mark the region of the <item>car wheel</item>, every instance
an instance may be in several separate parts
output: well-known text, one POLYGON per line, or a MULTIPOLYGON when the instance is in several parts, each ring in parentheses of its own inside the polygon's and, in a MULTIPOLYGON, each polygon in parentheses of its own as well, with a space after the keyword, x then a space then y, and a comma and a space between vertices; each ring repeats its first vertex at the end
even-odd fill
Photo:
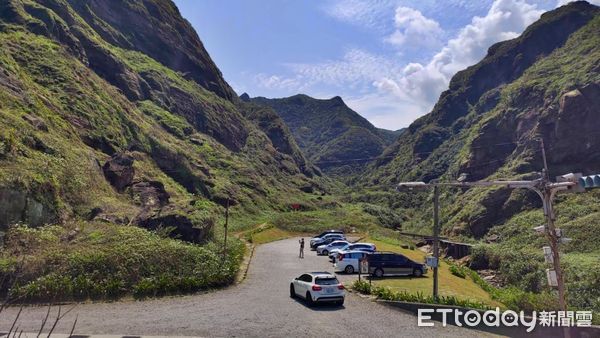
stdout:
POLYGON ((336 304, 338 306, 343 306, 344 304, 344 300, 340 300, 342 301, 337 301, 336 304))
POLYGON ((383 277, 384 273, 382 269, 378 268, 376 270, 375 268, 374 275, 375 277, 379 278, 383 277))
POLYGON ((308 306, 310 307, 314 306, 315 303, 314 302, 309 291, 308 293, 307 291, 306 296, 306 301, 308 306))
POLYGON ((414 269, 413 274, 416 277, 421 277, 422 275, 422 270, 420 269, 414 269))
POLYGON ((295 289, 293 284, 290 284, 290 296, 291 298, 295 298, 296 296, 295 289))
POLYGON ((322 253, 322 255, 328 255, 329 254, 328 250, 323 250, 322 253))
POLYGON ((347 274, 351 274, 354 273, 354 269, 352 265, 348 265, 347 267, 346 265, 345 271, 347 274))

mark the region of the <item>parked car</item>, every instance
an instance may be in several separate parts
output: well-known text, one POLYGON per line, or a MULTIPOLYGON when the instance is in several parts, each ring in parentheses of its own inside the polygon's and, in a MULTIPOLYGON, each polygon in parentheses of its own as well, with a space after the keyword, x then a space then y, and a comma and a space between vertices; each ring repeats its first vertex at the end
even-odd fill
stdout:
POLYGON ((320 234, 315 236, 310 239, 309 243, 311 247, 314 241, 322 239, 325 235, 330 234, 339 234, 343 235, 344 233, 343 231, 339 230, 326 230, 320 234))
POLYGON ((349 244, 349 242, 345 240, 336 240, 332 242, 331 243, 318 246, 316 249, 318 255, 328 255, 331 250, 333 249, 340 248, 349 244))
POLYGON ((327 234, 334 233, 343 234, 345 233, 341 230, 335 230, 331 229, 333 230, 327 230, 318 235, 317 235, 312 238, 319 238, 327 234))
POLYGON ((333 233, 331 234, 327 234, 325 235, 321 238, 313 240, 311 240, 311 249, 316 249, 318 246, 331 243, 332 242, 338 240, 346 240, 345 236, 342 234, 333 233))
POLYGON ((332 302, 338 305, 343 305, 345 297, 345 287, 337 279, 334 275, 328 272, 309 272, 301 275, 293 280, 290 285, 290 297, 294 298, 301 297, 305 299, 309 306, 322 302, 332 302))
POLYGON ((345 251, 340 253, 334 264, 334 272, 344 272, 350 274, 359 271, 359 260, 365 257, 371 253, 362 251, 353 250, 355 251, 345 251))
POLYGON ((376 252, 367 257, 369 265, 369 273, 376 277, 381 277, 389 275, 412 275, 416 277, 419 277, 427 273, 427 266, 422 263, 418 263, 413 261, 401 254, 386 252, 376 252))
POLYGON ((339 253, 343 251, 353 251, 355 250, 369 252, 371 253, 376 251, 376 247, 374 244, 370 243, 351 243, 346 246, 336 249, 332 249, 329 254, 329 259, 333 262, 335 263, 336 258, 339 253))

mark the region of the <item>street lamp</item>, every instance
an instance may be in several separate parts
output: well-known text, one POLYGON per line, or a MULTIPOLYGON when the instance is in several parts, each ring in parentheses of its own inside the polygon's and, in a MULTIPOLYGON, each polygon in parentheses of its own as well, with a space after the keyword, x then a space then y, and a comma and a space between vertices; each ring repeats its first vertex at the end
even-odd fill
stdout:
MULTIPOLYGON (((559 296, 559 306, 561 311, 566 311, 567 307, 565 293, 564 281, 560 266, 560 259, 558 247, 560 243, 568 243, 571 239, 563 237, 561 229, 556 229, 554 224, 555 216, 553 205, 554 198, 558 192, 578 193, 583 192, 587 189, 600 187, 600 174, 587 176, 583 176, 579 173, 571 173, 557 177, 557 183, 550 182, 545 169, 540 178, 533 180, 498 180, 467 182, 465 176, 461 175, 462 181, 456 182, 440 182, 433 180, 428 183, 422 182, 403 182, 398 184, 397 190, 401 191, 405 190, 424 189, 430 187, 434 187, 434 257, 439 258, 438 246, 439 224, 439 186, 460 187, 478 187, 501 186, 512 188, 524 188, 535 192, 542 199, 544 215, 546 219, 546 224, 534 228, 535 231, 545 234, 549 240, 551 260, 554 270, 550 275, 549 282, 555 278, 559 296)), ((434 268, 434 296, 437 300, 437 268, 434 268)), ((565 330, 565 337, 569 336, 568 330, 565 330)))

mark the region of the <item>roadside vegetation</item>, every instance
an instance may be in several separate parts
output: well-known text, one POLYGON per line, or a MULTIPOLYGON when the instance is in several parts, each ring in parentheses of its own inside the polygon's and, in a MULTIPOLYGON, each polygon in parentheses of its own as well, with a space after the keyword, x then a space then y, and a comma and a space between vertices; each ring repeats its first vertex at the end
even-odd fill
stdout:
MULTIPOLYGON (((484 304, 491 307, 505 307, 500 301, 496 300, 470 276, 465 278, 455 275, 450 271, 453 265, 445 261, 441 261, 439 271, 439 295, 446 297, 453 297, 454 299, 468 302, 484 304)), ((381 279, 373 279, 372 284, 376 287, 388 288, 392 292, 399 292, 405 295, 411 295, 422 298, 432 297, 433 279, 433 274, 431 270, 421 278, 405 277, 389 277, 381 279)), ((388 251, 402 254, 416 262, 425 262, 426 253, 408 245, 404 242, 392 238, 379 236, 377 240, 370 236, 363 241, 374 243, 379 251, 388 251)))
POLYGON ((427 295, 422 292, 411 293, 406 291, 394 291, 392 288, 369 283, 368 281, 362 280, 356 280, 353 284, 353 289, 361 293, 375 296, 380 299, 385 300, 417 303, 432 304, 439 304, 486 310, 493 308, 484 303, 467 299, 462 299, 455 296, 439 296, 437 301, 432 295, 427 295))
POLYGON ((133 226, 119 226, 101 222, 87 223, 76 222, 63 226, 52 225, 33 229, 24 225, 12 227, 5 236, 5 246, 0 254, 1 293, 16 302, 30 301, 49 302, 95 299, 113 299, 131 294, 136 298, 192 292, 228 285, 234 280, 244 253, 244 245, 234 238, 229 241, 227 256, 222 256, 222 243, 211 242, 200 246, 173 239, 133 226))

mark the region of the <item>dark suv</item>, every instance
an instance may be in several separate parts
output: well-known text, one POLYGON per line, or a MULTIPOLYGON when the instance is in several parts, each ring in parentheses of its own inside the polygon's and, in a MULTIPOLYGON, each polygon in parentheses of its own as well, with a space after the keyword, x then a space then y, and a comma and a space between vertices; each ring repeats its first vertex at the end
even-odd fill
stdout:
POLYGON ((327 230, 314 237, 315 238, 322 238, 324 235, 329 234, 335 233, 340 234, 344 234, 344 232, 340 230, 327 230))
POLYGON ((388 252, 376 252, 368 256, 369 273, 376 277, 382 277, 388 275, 412 275, 416 277, 419 277, 428 272, 425 264, 415 262, 400 254, 388 252))

